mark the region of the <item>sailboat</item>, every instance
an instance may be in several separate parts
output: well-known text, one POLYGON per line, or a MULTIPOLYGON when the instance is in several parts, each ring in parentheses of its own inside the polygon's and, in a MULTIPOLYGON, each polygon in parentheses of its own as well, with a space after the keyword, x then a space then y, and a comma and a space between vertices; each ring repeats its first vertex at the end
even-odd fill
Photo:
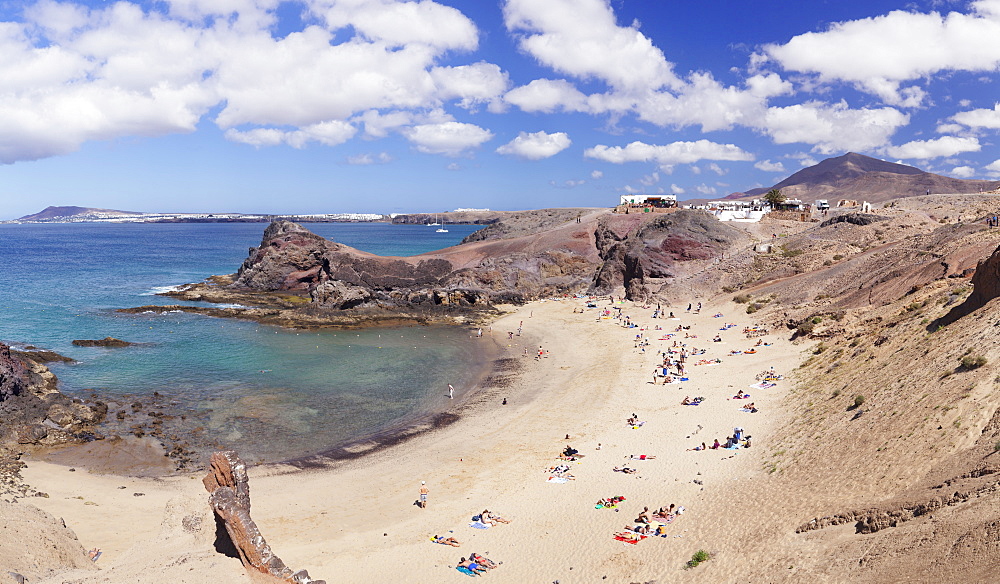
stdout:
POLYGON ((438 222, 438 216, 436 215, 433 223, 427 224, 430 226, 438 226, 442 225, 438 222))
POLYGON ((437 229, 436 232, 441 233, 446 233, 448 232, 448 228, 447 230, 443 225, 437 229))

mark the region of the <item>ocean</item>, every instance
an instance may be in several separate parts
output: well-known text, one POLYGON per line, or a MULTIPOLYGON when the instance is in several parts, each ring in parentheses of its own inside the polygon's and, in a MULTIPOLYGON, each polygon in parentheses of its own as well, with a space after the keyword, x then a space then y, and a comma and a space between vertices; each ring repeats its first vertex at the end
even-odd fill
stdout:
MULTIPOLYGON (((462 327, 414 327, 308 332, 184 313, 122 315, 114 309, 151 304, 175 304, 179 301, 155 293, 213 275, 235 273, 252 246, 259 245, 266 224, 113 224, 79 223, 75 224, 0 224, 0 340, 13 346, 35 345, 77 359, 73 364, 50 363, 64 394, 118 398, 123 402, 148 400, 156 391, 175 411, 187 412, 187 423, 219 447, 235 448, 249 461, 274 461, 306 456, 382 430, 448 405, 447 383, 461 391, 473 383, 482 351, 462 327), (99 339, 110 336, 139 344, 124 348, 87 348, 71 345, 73 339, 99 339)), ((481 226, 449 225, 447 234, 428 226, 372 223, 321 223, 304 225, 319 235, 379 255, 414 255, 454 245, 481 226)))

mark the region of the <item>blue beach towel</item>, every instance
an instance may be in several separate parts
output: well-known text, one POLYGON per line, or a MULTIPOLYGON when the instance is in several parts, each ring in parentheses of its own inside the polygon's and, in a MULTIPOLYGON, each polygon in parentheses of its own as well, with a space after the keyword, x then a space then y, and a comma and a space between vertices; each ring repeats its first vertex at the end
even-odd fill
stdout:
POLYGON ((468 568, 460 566, 459 565, 456 569, 461 573, 465 574, 469 576, 477 576, 477 573, 476 573, 468 568))

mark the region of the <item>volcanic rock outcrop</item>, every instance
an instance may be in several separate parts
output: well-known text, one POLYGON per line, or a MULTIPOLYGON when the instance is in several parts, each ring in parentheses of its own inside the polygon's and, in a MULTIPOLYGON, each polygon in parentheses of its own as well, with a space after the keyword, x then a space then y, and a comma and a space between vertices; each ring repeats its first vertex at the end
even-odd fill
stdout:
POLYGON ((933 325, 947 325, 981 308, 995 298, 1000 297, 1000 246, 989 257, 979 262, 972 277, 973 291, 964 302, 956 306, 933 325))
POLYGON ((84 441, 95 437, 94 429, 104 418, 107 412, 107 406, 99 401, 88 405, 77 399, 71 399, 56 390, 57 379, 45 366, 12 352, 9 346, 0 343, 0 443, 38 444, 49 445, 84 441))
MULTIPOLYGON (((252 248, 236 275, 216 278, 167 294, 185 299, 252 305, 253 309, 228 309, 222 312, 205 307, 171 307, 181 310, 198 311, 215 316, 240 316, 274 324, 309 326, 350 324, 350 318, 424 320, 505 303, 518 303, 539 298, 578 293, 607 294, 624 287, 629 298, 644 299, 656 294, 669 279, 691 270, 680 267, 688 261, 703 267, 736 242, 745 242, 746 234, 702 212, 682 210, 668 215, 616 215, 604 210, 584 214, 585 209, 533 211, 507 218, 458 246, 410 257, 381 257, 322 238, 295 223, 280 220, 267 226, 260 246, 252 248)), ((138 307, 127 311, 161 310, 165 307, 138 307)))
POLYGON ((274 554, 251 517, 249 483, 245 464, 233 450, 212 453, 209 473, 202 481, 210 494, 209 503, 219 520, 223 523, 225 530, 253 581, 262 583, 325 584, 324 580, 312 580, 306 570, 292 571, 274 554))

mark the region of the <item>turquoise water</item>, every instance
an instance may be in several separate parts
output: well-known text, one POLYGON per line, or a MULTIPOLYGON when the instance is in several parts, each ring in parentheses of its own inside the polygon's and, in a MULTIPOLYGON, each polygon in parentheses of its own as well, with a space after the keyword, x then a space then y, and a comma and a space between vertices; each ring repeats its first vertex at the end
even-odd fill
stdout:
MULTIPOLYGON (((462 388, 471 383, 478 351, 467 331, 452 327, 413 327, 351 331, 303 332, 183 313, 125 315, 114 312, 115 308, 177 302, 154 294, 157 290, 236 271, 250 247, 258 245, 266 224, 48 224, 40 225, 0 225, 0 341, 36 345, 78 359, 76 364, 52 364, 63 391, 72 395, 95 389, 102 396, 149 397, 154 391, 193 413, 191 423, 203 425, 211 439, 253 458, 273 460, 318 452, 341 442, 386 428, 402 419, 443 406, 448 382, 462 388), (71 340, 103 338, 109 335, 141 345, 120 349, 74 347, 71 340)), ((411 255, 453 245, 479 227, 450 225, 448 233, 436 233, 433 227, 378 224, 306 224, 314 232, 348 245, 383 255, 411 255)))

